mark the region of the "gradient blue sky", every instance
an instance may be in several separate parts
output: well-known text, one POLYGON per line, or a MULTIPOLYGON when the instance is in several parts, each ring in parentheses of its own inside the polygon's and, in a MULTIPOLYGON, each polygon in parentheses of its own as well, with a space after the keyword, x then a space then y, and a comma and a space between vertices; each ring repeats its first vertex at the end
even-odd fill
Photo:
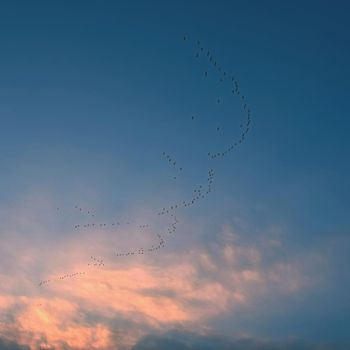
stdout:
MULTIPOLYGON (((76 235, 71 229, 71 222, 78 220, 72 208, 77 205, 94 210, 102 220, 122 219, 151 220, 160 208, 186 196, 197 183, 205 183, 207 168, 216 169, 214 191, 202 202, 188 210, 180 210, 178 216, 182 221, 172 242, 164 248, 165 259, 198 249, 206 250, 220 269, 219 252, 211 247, 222 244, 220 233, 229 227, 243 247, 257 247, 265 257, 259 269, 264 269, 273 262, 295 262, 312 283, 294 294, 281 296, 273 288, 252 307, 232 312, 220 312, 210 317, 207 325, 212 332, 227 336, 234 332, 273 339, 293 337, 319 342, 349 343, 350 284, 349 231, 349 113, 348 94, 350 90, 349 5, 346 1, 2 1, 0 5, 0 161, 0 234, 4 240, 14 236, 11 254, 40 249, 51 251, 76 235), (252 111, 252 129, 242 146, 222 161, 207 160, 206 153, 221 147, 238 134, 241 115, 236 100, 231 100, 205 60, 195 58, 196 39, 212 51, 225 69, 236 76, 252 111), (184 174, 174 181, 173 170, 162 157, 163 151, 173 155, 184 168, 184 174), (263 243, 271 239, 284 245, 282 251, 270 253, 263 243), (58 219, 55 207, 60 207, 63 213, 58 219), (222 125, 222 133, 215 132, 216 125, 222 125), (218 97, 224 99, 219 107, 215 102, 218 97), (208 78, 202 75, 208 69, 208 78)), ((14 271, 22 276, 23 270, 5 256, 0 257, 1 275, 14 271)), ((39 260, 33 269, 24 273, 41 280, 39 260)), ((195 325, 184 325, 188 331, 200 332, 200 323, 198 319, 195 325)), ((6 326, 0 333, 1 337, 12 339, 6 326)), ((154 332, 148 324, 142 335, 154 332)), ((152 263, 159 267, 164 263, 160 260, 152 263)), ((20 296, 27 295, 24 286, 20 296)))

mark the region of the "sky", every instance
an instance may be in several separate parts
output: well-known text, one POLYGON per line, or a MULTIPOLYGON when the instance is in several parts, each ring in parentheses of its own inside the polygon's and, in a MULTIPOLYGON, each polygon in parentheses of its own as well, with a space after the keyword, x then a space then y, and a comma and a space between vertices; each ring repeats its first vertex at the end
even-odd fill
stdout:
POLYGON ((13 1, 0 3, 0 240, 0 350, 48 349, 63 350, 257 349, 350 349, 350 276, 348 199, 350 192, 348 93, 350 86, 349 5, 346 1, 90 1, 13 1))

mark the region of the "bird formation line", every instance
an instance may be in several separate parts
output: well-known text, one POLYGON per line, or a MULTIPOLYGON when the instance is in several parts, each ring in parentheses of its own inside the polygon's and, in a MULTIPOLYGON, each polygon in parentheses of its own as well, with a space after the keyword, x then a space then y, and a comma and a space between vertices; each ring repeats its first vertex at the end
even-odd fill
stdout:
MULTIPOLYGON (((119 221, 108 223, 110 222, 104 222, 100 223, 96 222, 92 222, 83 224, 75 224, 74 227, 75 230, 90 229, 94 229, 101 228, 105 229, 109 228, 116 229, 116 230, 124 226, 130 226, 135 225, 132 221, 121 222, 119 221)), ((141 230, 142 229, 148 228, 151 226, 148 224, 140 224, 135 226, 138 227, 136 228, 141 230)))
MULTIPOLYGON (((177 161, 175 159, 171 158, 171 156, 165 152, 162 153, 162 154, 170 165, 174 167, 176 171, 182 172, 181 171, 184 169, 181 167, 177 166, 177 161)), ((178 176, 173 176, 173 179, 176 179, 177 177, 178 176)))
POLYGON ((70 279, 76 278, 80 276, 82 276, 86 274, 86 272, 82 271, 78 272, 77 272, 69 274, 65 274, 60 276, 56 278, 49 279, 40 281, 38 285, 41 286, 47 285, 48 284, 54 282, 70 279))
MULTIPOLYGON (((39 282, 39 286, 44 286, 50 283, 72 279, 86 275, 87 271, 80 271, 78 272, 61 275, 55 278, 54 278, 43 280, 39 282)), ((104 261, 103 259, 98 259, 98 258, 94 256, 90 256, 90 262, 86 265, 89 266, 94 266, 96 267, 105 266, 104 261)))
MULTIPOLYGON (((229 73, 222 68, 209 49, 204 48, 198 39, 195 48, 196 46, 196 53, 195 57, 198 59, 205 57, 210 65, 215 71, 219 76, 219 80, 222 84, 226 80, 230 82, 230 90, 233 95, 239 98, 244 116, 243 120, 240 125, 241 131, 239 137, 219 152, 209 152, 207 156, 211 159, 222 158, 233 151, 237 147, 242 144, 247 134, 251 128, 251 111, 246 101, 246 97, 242 93, 238 81, 235 76, 227 74, 229 73), (231 77, 229 80, 229 75, 231 77)), ((216 101, 219 105, 222 101, 222 98, 218 97, 216 101)), ((208 77, 208 71, 203 72, 205 77, 208 77)), ((216 131, 222 130, 221 126, 217 126, 216 131)), ((188 37, 184 35, 184 41, 188 41, 188 37)))
POLYGON ((167 207, 163 207, 162 210, 157 213, 157 215, 163 215, 168 214, 173 211, 181 207, 188 207, 194 205, 198 200, 203 199, 212 191, 212 186, 214 174, 215 174, 214 169, 210 169, 208 172, 207 183, 207 187, 205 191, 202 186, 203 185, 200 185, 194 189, 192 193, 192 197, 188 200, 184 200, 180 203, 174 204, 167 207))
POLYGON ((150 247, 145 248, 145 247, 134 249, 128 250, 127 252, 123 252, 117 251, 115 253, 117 257, 124 257, 138 255, 142 255, 158 251, 162 248, 165 247, 165 241, 164 237, 166 234, 174 234, 177 229, 178 220, 176 216, 173 214, 169 215, 173 218, 173 222, 172 222, 168 225, 166 233, 161 234, 157 233, 156 235, 158 239, 158 244, 149 246, 150 247))

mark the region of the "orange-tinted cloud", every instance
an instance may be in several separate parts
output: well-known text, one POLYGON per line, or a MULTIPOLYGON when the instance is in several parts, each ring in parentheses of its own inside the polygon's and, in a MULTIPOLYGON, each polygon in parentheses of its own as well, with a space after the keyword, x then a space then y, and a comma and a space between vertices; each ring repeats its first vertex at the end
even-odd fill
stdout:
MULTIPOLYGON (((216 243, 206 247, 198 245, 183 251, 171 252, 167 247, 158 254, 117 259, 111 250, 116 239, 107 232, 98 230, 76 234, 61 241, 50 251, 38 243, 20 247, 16 246, 11 257, 11 274, 1 269, 1 277, 8 282, 0 287, 0 307, 2 315, 0 326, 0 335, 30 346, 33 350, 38 348, 109 349, 122 349, 133 344, 149 329, 165 330, 180 324, 196 329, 214 317, 233 312, 238 308, 253 308, 256 299, 273 292, 283 294, 296 293, 312 285, 312 279, 305 275, 303 268, 306 263, 292 259, 265 261, 266 246, 242 244, 229 227, 225 227, 216 243), (96 251, 104 258, 105 266, 88 266, 88 255, 96 251), (86 274, 62 280, 58 276, 82 271, 86 274), (38 286, 38 282, 44 278, 52 280, 46 285, 38 286)), ((8 237, 7 246, 16 245, 17 236, 8 237)), ((282 249, 282 243, 273 245, 272 249, 282 249)), ((132 236, 133 232, 124 232, 125 237, 132 236)), ((151 242, 153 237, 147 237, 142 240, 151 242)))

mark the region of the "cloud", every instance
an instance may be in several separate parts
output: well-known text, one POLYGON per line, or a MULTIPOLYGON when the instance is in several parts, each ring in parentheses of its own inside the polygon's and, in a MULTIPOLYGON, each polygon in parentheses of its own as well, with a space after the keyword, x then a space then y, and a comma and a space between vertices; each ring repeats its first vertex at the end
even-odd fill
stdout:
POLYGON ((180 331, 172 331, 161 335, 148 335, 140 339, 132 348, 132 350, 218 350, 278 350, 344 350, 349 349, 349 345, 330 344, 322 343, 313 343, 298 339, 286 339, 277 341, 275 340, 263 339, 248 337, 228 338, 220 336, 199 334, 180 331))
POLYGON ((0 338, 0 350, 29 350, 29 347, 20 345, 15 342, 6 340, 0 338))
MULTIPOLYGON (((153 244, 154 234, 140 234, 129 228, 114 232, 107 230, 95 229, 87 231, 74 232, 69 236, 60 225, 64 239, 54 238, 50 240, 50 232, 45 236, 53 220, 49 214, 46 222, 38 223, 37 218, 33 224, 22 209, 19 215, 19 231, 12 225, 10 231, 1 233, 7 244, 0 247, 1 259, 0 277, 3 283, 0 287, 0 335, 32 349, 50 348, 61 349, 129 349, 142 337, 153 332, 163 332, 180 326, 199 331, 210 328, 211 320, 227 315, 233 315, 240 310, 249 310, 252 314, 261 300, 287 298, 291 295, 304 292, 315 286, 318 276, 308 274, 308 268, 319 261, 311 257, 297 257, 274 255, 275 249, 284 250, 283 241, 273 245, 261 241, 253 244, 242 241, 230 226, 225 226, 212 236, 216 238, 204 245, 198 241, 184 249, 172 249, 167 247, 155 254, 116 259, 114 252, 116 245, 153 244), (97 254, 105 260, 105 266, 88 266, 90 255, 97 254), (60 276, 84 271, 84 275, 60 280, 60 276), (51 279, 50 283, 39 287, 38 282, 42 279, 51 279), (26 235, 21 234, 25 223, 26 235)), ((169 245, 182 237, 169 238, 169 245)), ((29 216, 36 218, 31 209, 29 216)), ((183 232, 187 229, 184 223, 183 232)))

